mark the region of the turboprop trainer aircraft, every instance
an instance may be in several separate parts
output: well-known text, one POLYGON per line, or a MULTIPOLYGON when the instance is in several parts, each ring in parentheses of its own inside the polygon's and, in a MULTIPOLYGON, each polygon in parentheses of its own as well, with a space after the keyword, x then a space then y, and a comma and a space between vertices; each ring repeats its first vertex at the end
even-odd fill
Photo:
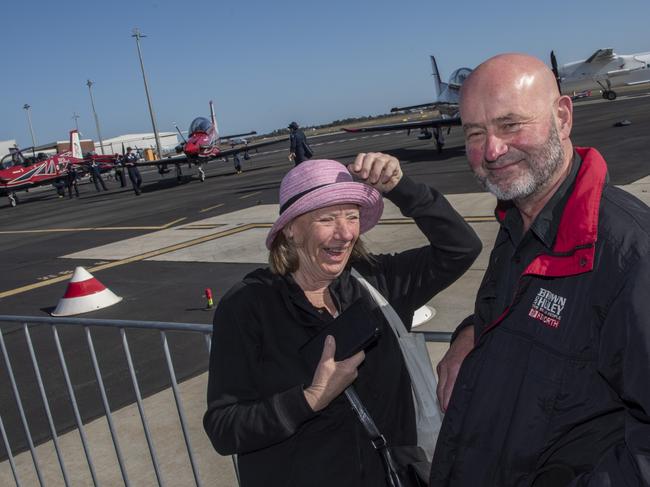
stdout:
POLYGON ((586 59, 558 66, 556 56, 552 50, 550 55, 552 68, 555 75, 561 92, 568 95, 600 88, 602 92, 602 97, 608 100, 616 100, 617 94, 612 88, 650 83, 650 52, 638 53, 627 55, 619 55, 613 52, 612 48, 599 49, 586 59))
POLYGON ((111 168, 115 161, 115 155, 94 155, 84 158, 82 153, 78 130, 71 130, 70 135, 70 150, 66 152, 49 156, 43 153, 35 154, 34 148, 21 149, 17 147, 11 148, 9 154, 0 159, 0 194, 8 195, 10 206, 15 207, 19 202, 16 192, 25 191, 38 186, 56 184, 62 182, 66 175, 71 164, 86 170, 93 161, 111 168), (29 152, 33 153, 29 156, 29 152))
POLYGON ((167 172, 166 165, 172 162, 176 167, 177 177, 180 181, 182 175, 181 164, 186 163, 191 167, 192 163, 197 166, 200 181, 205 181, 205 173, 201 165, 217 158, 233 156, 236 171, 241 172, 240 160, 238 154, 242 153, 245 160, 250 158, 249 151, 282 141, 280 140, 265 141, 250 144, 240 137, 256 134, 255 131, 244 133, 220 136, 216 119, 213 102, 209 101, 210 119, 203 117, 196 117, 190 125, 187 140, 183 136, 181 131, 177 129, 183 141, 175 150, 181 155, 171 158, 145 162, 139 162, 138 165, 157 165, 161 174, 167 172), (243 142, 238 145, 233 142, 243 142))
POLYGON ((439 153, 443 150, 444 142, 443 128, 447 128, 448 134, 452 126, 460 126, 461 122, 458 113, 458 106, 459 94, 462 84, 472 71, 472 69, 464 67, 456 69, 450 76, 448 83, 442 82, 435 58, 432 54, 431 61, 436 96, 433 102, 417 105, 391 108, 391 112, 395 112, 419 109, 437 108, 443 115, 439 118, 357 128, 343 128, 348 132, 370 132, 404 130, 410 135, 411 130, 420 129, 420 139, 425 140, 435 138, 436 146, 439 153))

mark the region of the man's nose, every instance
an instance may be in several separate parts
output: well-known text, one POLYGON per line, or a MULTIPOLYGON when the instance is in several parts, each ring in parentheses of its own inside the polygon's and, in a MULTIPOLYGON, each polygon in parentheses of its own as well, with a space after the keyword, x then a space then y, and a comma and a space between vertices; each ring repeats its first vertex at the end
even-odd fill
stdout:
POLYGON ((494 135, 488 135, 485 147, 485 161, 491 162, 495 161, 500 157, 505 154, 508 150, 508 146, 504 140, 494 135))

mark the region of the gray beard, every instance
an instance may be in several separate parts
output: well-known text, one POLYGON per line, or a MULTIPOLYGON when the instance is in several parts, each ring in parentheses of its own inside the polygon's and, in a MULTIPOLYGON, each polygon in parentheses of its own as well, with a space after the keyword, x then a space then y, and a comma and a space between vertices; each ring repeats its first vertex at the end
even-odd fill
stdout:
POLYGON ((528 156, 525 160, 528 166, 528 171, 506 187, 500 187, 498 183, 490 182, 487 176, 481 176, 476 173, 474 174, 480 185, 496 196, 498 200, 522 200, 545 188, 554 174, 562 164, 564 160, 564 152, 555 123, 552 123, 548 139, 542 147, 535 153, 528 156))

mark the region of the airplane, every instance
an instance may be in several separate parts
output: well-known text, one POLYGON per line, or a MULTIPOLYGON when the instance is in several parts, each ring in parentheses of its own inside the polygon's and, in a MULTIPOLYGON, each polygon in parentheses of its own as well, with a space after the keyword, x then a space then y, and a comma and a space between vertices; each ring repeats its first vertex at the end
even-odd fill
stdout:
POLYGON ((460 87, 473 70, 465 67, 458 68, 451 75, 447 84, 442 82, 434 55, 431 60, 436 97, 433 102, 417 105, 402 107, 395 107, 391 109, 391 113, 416 109, 436 108, 443 114, 440 118, 356 128, 342 128, 347 132, 372 132, 402 130, 406 129, 408 134, 415 129, 420 129, 421 134, 418 139, 425 140, 434 138, 438 152, 442 152, 444 141, 443 129, 447 128, 448 134, 453 126, 460 126, 461 122, 458 112, 458 106, 460 87))
POLYGON ((47 156, 44 152, 34 156, 34 148, 20 149, 16 146, 10 149, 9 153, 0 160, 0 193, 8 196, 10 206, 14 207, 20 202, 15 192, 26 191, 37 186, 61 184, 67 175, 68 169, 72 165, 86 170, 93 161, 97 162, 103 169, 112 168, 116 157, 112 155, 91 155, 84 158, 77 130, 70 130, 70 150, 63 153, 47 156), (32 156, 25 155, 30 151, 32 152, 32 156))
POLYGON ((161 175, 167 172, 167 164, 172 163, 176 168, 177 179, 181 181, 182 175, 181 164, 187 162, 189 166, 193 164, 197 166, 199 178, 201 182, 205 181, 205 173, 201 165, 217 158, 226 158, 232 154, 237 172, 241 172, 240 160, 238 154, 242 153, 245 160, 251 159, 248 150, 257 149, 267 145, 274 144, 286 139, 259 142, 250 144, 247 140, 242 137, 258 133, 254 131, 244 133, 220 136, 216 119, 213 102, 209 101, 210 119, 203 117, 197 117, 190 124, 187 140, 183 135, 181 131, 177 128, 183 142, 176 147, 176 153, 183 154, 176 157, 145 162, 138 162, 138 166, 157 166, 161 175), (230 148, 224 148, 224 144, 230 144, 230 148))
POLYGON ((556 77, 559 89, 564 94, 573 94, 592 89, 601 89, 603 98, 609 100, 615 100, 618 94, 612 89, 616 87, 632 86, 650 83, 650 52, 637 53, 628 55, 617 55, 612 48, 597 49, 588 59, 572 62, 559 66, 553 50, 550 54, 552 69, 556 77))

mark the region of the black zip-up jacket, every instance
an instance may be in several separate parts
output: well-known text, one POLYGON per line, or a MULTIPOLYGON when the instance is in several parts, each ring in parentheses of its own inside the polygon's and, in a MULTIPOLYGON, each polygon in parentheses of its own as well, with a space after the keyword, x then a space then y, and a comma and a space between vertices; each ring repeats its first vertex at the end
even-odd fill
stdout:
MULTIPOLYGON (((382 463, 343 395, 315 414, 304 399, 303 389, 312 383, 313 372, 300 355, 298 349, 332 319, 327 313, 321 313, 309 303, 301 289, 290 276, 273 275, 268 269, 260 269, 250 274, 223 297, 215 313, 208 387, 208 409, 204 417, 204 427, 216 450, 222 454, 238 454, 242 487, 272 486, 379 487, 385 484, 382 463)), ((404 177, 386 197, 396 204, 405 216, 412 217, 430 242, 427 246, 393 255, 376 255, 375 263, 355 262, 354 267, 391 302, 406 326, 410 326, 414 311, 457 279, 474 261, 481 249, 481 241, 439 192, 404 177)), ((393 445, 414 445, 417 440, 410 382, 400 350, 390 326, 379 312, 376 318, 382 334, 376 344, 368 350, 354 386, 383 434, 393 445)), ((360 297, 371 299, 347 268, 328 288, 340 312, 360 297)))
MULTIPOLYGON (((650 238, 650 209, 635 197, 606 183, 607 171, 603 157, 594 149, 576 148, 583 161, 562 212, 553 246, 533 258, 519 278, 514 295, 505 309, 496 309, 496 276, 509 262, 503 260, 506 232, 501 228, 476 300, 475 313, 464 322, 475 326, 476 346, 463 362, 442 427, 433 461, 430 486, 476 487, 563 486, 617 487, 650 485, 650 238)), ((506 214, 498 207, 497 216, 501 221, 506 214)))

